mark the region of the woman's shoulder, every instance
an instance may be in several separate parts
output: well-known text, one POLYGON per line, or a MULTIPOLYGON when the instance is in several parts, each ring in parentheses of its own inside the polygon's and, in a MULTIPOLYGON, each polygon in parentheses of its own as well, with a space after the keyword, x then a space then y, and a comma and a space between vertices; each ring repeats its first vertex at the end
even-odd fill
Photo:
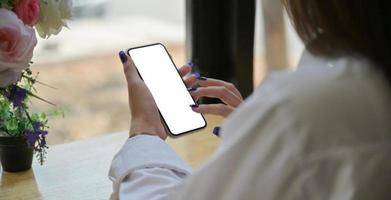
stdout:
POLYGON ((390 88, 383 76, 374 69, 369 62, 364 59, 352 58, 342 58, 335 60, 331 60, 315 57, 305 52, 296 71, 292 72, 279 72, 271 73, 265 80, 263 85, 254 92, 253 99, 262 98, 271 98, 278 102, 282 101, 295 103, 303 109, 308 108, 324 108, 330 106, 336 108, 340 107, 349 108, 345 105, 358 105, 363 106, 375 103, 380 106, 389 106, 390 94, 390 88))
POLYGON ((330 148, 330 144, 337 145, 356 145, 361 142, 364 143, 370 143, 373 139, 373 143, 377 143, 381 139, 387 138, 391 139, 389 132, 391 129, 390 120, 391 122, 391 91, 387 83, 380 73, 371 68, 371 64, 363 59, 351 58, 343 58, 336 60, 330 60, 318 58, 305 54, 296 72, 287 72, 274 74, 265 81, 265 85, 256 91, 252 100, 253 104, 261 107, 265 98, 269 99, 269 106, 281 109, 286 116, 284 120, 290 121, 297 126, 300 126, 308 140, 309 149, 330 148))
POLYGON ((281 131, 281 137, 287 134, 296 134, 296 137, 307 138, 305 153, 315 149, 319 150, 332 148, 332 145, 339 146, 354 146, 361 142, 366 143, 376 143, 385 138, 390 138, 391 122, 391 95, 387 84, 380 74, 370 68, 369 63, 354 59, 342 59, 331 61, 311 58, 302 61, 297 72, 281 72, 270 75, 265 81, 227 121, 223 129, 223 134, 235 135, 232 130, 239 131, 252 127, 260 133, 250 132, 255 135, 280 134, 275 131, 286 125, 285 131, 281 131))

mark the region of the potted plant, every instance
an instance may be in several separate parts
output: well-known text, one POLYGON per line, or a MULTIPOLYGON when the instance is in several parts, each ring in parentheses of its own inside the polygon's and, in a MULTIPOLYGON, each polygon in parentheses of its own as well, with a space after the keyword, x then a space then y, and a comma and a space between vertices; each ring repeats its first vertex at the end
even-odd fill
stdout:
POLYGON ((27 70, 28 74, 23 73, 22 83, 14 84, 5 88, 0 89, 0 159, 4 170, 10 172, 14 172, 27 170, 31 168, 33 152, 36 153, 38 160, 41 164, 44 162, 46 150, 48 148, 46 144, 47 126, 47 118, 45 113, 36 113, 30 114, 28 108, 29 96, 35 96, 32 92, 35 79, 30 77, 31 72, 27 70))
POLYGON ((36 30, 42 38, 48 38, 54 34, 58 34, 71 16, 72 0, 0 0, 0 160, 4 171, 14 172, 27 170, 31 168, 33 154, 37 155, 38 161, 42 164, 44 161, 47 148, 46 137, 48 133, 47 118, 45 113, 30 113, 28 105, 31 98, 37 98, 46 102, 51 103, 35 95, 34 84, 40 83, 30 69, 34 49, 37 43, 36 30))

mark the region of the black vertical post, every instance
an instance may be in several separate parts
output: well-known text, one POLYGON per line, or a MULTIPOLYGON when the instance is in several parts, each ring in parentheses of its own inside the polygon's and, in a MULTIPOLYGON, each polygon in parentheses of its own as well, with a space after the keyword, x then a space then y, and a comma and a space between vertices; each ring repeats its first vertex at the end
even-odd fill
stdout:
POLYGON ((253 86, 253 58, 255 11, 255 0, 250 1, 238 0, 186 0, 186 36, 187 55, 188 59, 195 63, 197 68, 204 76, 217 78, 235 83, 238 88, 246 98, 252 92, 253 86))

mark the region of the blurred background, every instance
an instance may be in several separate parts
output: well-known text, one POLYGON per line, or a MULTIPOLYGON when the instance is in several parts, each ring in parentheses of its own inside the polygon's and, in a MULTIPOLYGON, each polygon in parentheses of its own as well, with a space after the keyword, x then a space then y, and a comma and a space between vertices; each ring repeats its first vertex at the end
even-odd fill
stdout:
MULTIPOLYGON (((39 72, 39 80, 57 89, 37 84, 38 95, 56 104, 56 108, 37 100, 33 101, 32 109, 36 111, 46 111, 55 109, 64 110, 64 116, 51 117, 49 121, 50 129, 48 140, 49 144, 58 144, 125 130, 129 128, 130 117, 127 101, 127 91, 121 63, 118 58, 118 52, 135 46, 159 42, 164 44, 170 52, 175 63, 179 67, 186 63, 186 0, 169 0, 165 1, 153 0, 74 0, 74 19, 68 23, 69 29, 65 29, 57 36, 53 36, 48 40, 40 39, 33 58, 34 64, 32 68, 34 72, 39 72)), ((282 67, 271 67, 266 60, 270 46, 265 45, 276 34, 281 38, 281 32, 275 33, 264 30, 269 20, 265 18, 265 4, 258 0, 256 8, 254 55, 254 86, 261 84, 265 74, 275 68, 281 70, 294 70, 303 48, 284 13, 282 16, 285 20, 281 26, 285 29, 283 33, 287 63, 282 67)), ((278 54, 273 56, 279 58, 278 54)))

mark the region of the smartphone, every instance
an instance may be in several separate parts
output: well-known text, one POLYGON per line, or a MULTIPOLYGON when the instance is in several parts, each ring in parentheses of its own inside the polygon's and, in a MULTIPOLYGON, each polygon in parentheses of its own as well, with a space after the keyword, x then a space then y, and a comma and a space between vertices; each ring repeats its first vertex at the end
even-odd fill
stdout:
POLYGON ((176 67, 164 45, 159 43, 132 48, 127 51, 134 63, 140 76, 150 91, 158 107, 163 122, 171 137, 181 136, 181 135, 205 128, 207 124, 203 115, 195 112, 191 109, 190 105, 196 104, 188 91, 186 86, 176 67))

